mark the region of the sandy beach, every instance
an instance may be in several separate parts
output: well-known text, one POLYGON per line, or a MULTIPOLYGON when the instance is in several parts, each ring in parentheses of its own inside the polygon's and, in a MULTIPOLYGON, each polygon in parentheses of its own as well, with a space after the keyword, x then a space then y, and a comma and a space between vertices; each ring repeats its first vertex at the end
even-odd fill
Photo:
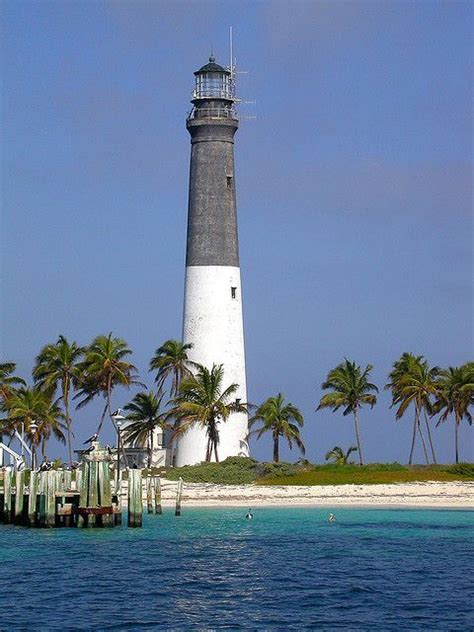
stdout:
MULTIPOLYGON (((474 482, 429 482, 371 485, 292 486, 222 485, 199 483, 185 483, 183 491, 183 506, 285 506, 383 506, 451 508, 474 508, 474 482)), ((177 482, 165 480, 162 483, 164 505, 168 506, 174 504, 177 482)))

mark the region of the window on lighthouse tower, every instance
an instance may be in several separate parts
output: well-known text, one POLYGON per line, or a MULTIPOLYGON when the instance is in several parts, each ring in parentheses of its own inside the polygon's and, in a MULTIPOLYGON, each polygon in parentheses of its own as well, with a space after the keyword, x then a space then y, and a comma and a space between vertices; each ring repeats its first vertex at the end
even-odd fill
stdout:
POLYGON ((231 287, 231 297, 232 299, 236 299, 237 287, 231 287))

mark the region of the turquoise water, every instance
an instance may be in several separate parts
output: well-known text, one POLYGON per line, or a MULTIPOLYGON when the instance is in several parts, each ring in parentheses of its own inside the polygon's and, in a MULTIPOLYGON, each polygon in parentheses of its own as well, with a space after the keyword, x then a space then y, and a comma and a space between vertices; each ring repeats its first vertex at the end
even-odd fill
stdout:
POLYGON ((246 521, 243 508, 185 509, 183 515, 176 519, 169 508, 163 516, 146 516, 142 530, 123 527, 106 530, 34 530, 0 525, 0 630, 181 630, 252 629, 272 630, 339 629, 364 630, 470 630, 474 628, 472 584, 473 512, 336 508, 337 524, 326 523, 328 510, 315 508, 276 508, 254 509, 254 521, 246 521))

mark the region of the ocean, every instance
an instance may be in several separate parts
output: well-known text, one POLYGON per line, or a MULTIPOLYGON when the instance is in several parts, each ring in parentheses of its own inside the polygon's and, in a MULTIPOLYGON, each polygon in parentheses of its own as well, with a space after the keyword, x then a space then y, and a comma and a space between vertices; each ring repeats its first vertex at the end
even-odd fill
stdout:
POLYGON ((182 517, 176 518, 171 509, 165 509, 163 516, 145 515, 143 529, 120 528, 89 530, 67 529, 39 530, 0 525, 0 630, 338 630, 473 630, 472 560, 474 512, 457 510, 333 508, 337 522, 327 523, 328 508, 252 508, 254 520, 245 520, 246 508, 185 508, 182 517))

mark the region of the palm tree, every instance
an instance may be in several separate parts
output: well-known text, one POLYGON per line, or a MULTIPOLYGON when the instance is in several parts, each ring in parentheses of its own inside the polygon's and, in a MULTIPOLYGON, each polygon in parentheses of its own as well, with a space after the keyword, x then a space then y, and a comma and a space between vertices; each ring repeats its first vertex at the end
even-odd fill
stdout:
POLYGON ((289 448, 292 449, 294 442, 304 456, 305 448, 302 440, 300 436, 300 429, 304 424, 303 416, 298 409, 290 403, 284 405, 284 396, 280 393, 275 397, 270 397, 257 408, 255 413, 249 421, 249 429, 258 421, 262 423, 261 427, 250 432, 249 436, 255 434, 258 440, 266 432, 271 432, 273 441, 273 462, 279 463, 279 443, 280 437, 284 438, 288 443, 289 448))
POLYGON ((6 401, 17 386, 27 385, 26 383, 22 378, 12 375, 16 368, 16 364, 11 362, 6 363, 0 363, 0 398, 2 401, 6 401))
POLYGON ((16 363, 10 362, 0 363, 0 397, 3 401, 7 400, 11 393, 15 390, 17 386, 25 386, 26 384, 25 380, 17 376, 12 375, 16 369, 16 363))
POLYGON ((61 334, 56 343, 46 345, 40 352, 36 359, 36 364, 32 374, 39 387, 54 392, 59 388, 61 392, 61 398, 64 404, 66 425, 67 429, 69 461, 71 465, 73 461, 72 444, 72 425, 69 408, 71 389, 77 387, 80 381, 81 370, 78 364, 84 353, 84 348, 78 346, 76 342, 70 342, 61 334))
MULTIPOLYGON (((16 368, 16 364, 11 362, 0 363, 0 411, 5 411, 6 403, 8 399, 15 391, 18 386, 26 385, 26 382, 20 377, 13 375, 16 368)), ((10 443, 13 437, 13 433, 6 430, 6 425, 3 424, 4 428, 0 430, 0 443, 3 439, 3 434, 8 434, 10 443)))
POLYGON ((342 448, 336 445, 334 448, 326 453, 325 458, 328 462, 331 458, 335 464, 340 465, 344 465, 353 464, 353 462, 348 460, 351 453, 357 451, 357 447, 350 447, 345 453, 342 448))
POLYGON ((152 391, 138 393, 129 404, 125 405, 124 409, 131 412, 127 415, 126 419, 132 422, 125 428, 124 432, 126 440, 132 442, 136 442, 142 445, 146 444, 148 449, 148 467, 151 468, 154 445, 154 437, 156 429, 160 428, 163 432, 170 428, 167 413, 161 410, 162 401, 165 395, 156 394, 152 391))
POLYGON ((85 351, 85 360, 79 364, 80 372, 81 389, 75 398, 82 398, 76 408, 81 408, 94 399, 97 395, 101 395, 107 401, 96 433, 100 433, 107 410, 116 431, 119 432, 113 417, 111 400, 113 388, 119 385, 128 388, 133 385, 146 386, 137 380, 136 367, 124 359, 132 353, 125 340, 114 337, 110 332, 107 336, 103 335, 97 336, 85 351))
POLYGON ((7 429, 18 429, 23 423, 25 432, 32 446, 34 455, 38 446, 40 445, 43 459, 46 455, 46 444, 52 433, 59 442, 65 443, 65 436, 63 432, 65 428, 63 422, 65 416, 56 402, 52 400, 51 392, 35 387, 20 387, 7 399, 6 406, 8 416, 4 423, 7 429))
POLYGON ((423 411, 433 462, 437 463, 436 456, 429 423, 428 416, 432 411, 432 398, 436 397, 438 389, 437 385, 438 367, 430 368, 423 356, 416 356, 405 352, 394 364, 385 389, 392 389, 392 406, 398 406, 395 417, 400 420, 410 405, 414 404, 415 412, 409 462, 410 466, 412 463, 417 431, 419 433, 426 461, 429 464, 429 459, 420 419, 423 411))
POLYGON ((247 413, 247 405, 242 403, 237 399, 232 399, 240 386, 234 383, 224 389, 222 385, 224 374, 223 365, 213 365, 211 370, 201 365, 196 365, 197 373, 186 378, 181 383, 177 395, 173 401, 173 407, 169 414, 177 420, 173 433, 173 439, 187 432, 191 427, 198 425, 205 429, 208 438, 205 458, 207 462, 211 461, 213 452, 216 463, 218 462, 219 424, 226 421, 231 413, 247 413))
POLYGON ((378 388, 367 380, 373 367, 369 363, 362 373, 360 366, 346 359, 329 372, 326 380, 322 385, 322 390, 332 390, 321 397, 317 410, 330 407, 335 413, 340 407, 344 407, 343 414, 345 416, 352 413, 354 420, 355 433, 359 458, 359 464, 363 466, 363 461, 358 422, 358 412, 362 405, 369 404, 372 409, 378 399, 371 391, 378 392, 378 388))
POLYGON ((447 420, 450 415, 454 415, 455 427, 455 459, 456 465, 459 461, 459 426, 461 421, 465 418, 471 426, 472 418, 469 408, 474 405, 474 362, 469 362, 459 367, 451 367, 441 371, 437 382, 438 390, 437 397, 433 407, 432 414, 441 414, 437 425, 447 420))
POLYGON ((192 348, 192 343, 185 344, 176 340, 170 339, 157 349, 154 356, 150 362, 150 371, 156 370, 157 372, 155 379, 159 392, 163 388, 164 384, 168 377, 172 377, 172 382, 170 390, 171 397, 177 397, 179 390, 179 386, 183 379, 191 376, 191 367, 196 365, 188 359, 187 351, 192 348))

